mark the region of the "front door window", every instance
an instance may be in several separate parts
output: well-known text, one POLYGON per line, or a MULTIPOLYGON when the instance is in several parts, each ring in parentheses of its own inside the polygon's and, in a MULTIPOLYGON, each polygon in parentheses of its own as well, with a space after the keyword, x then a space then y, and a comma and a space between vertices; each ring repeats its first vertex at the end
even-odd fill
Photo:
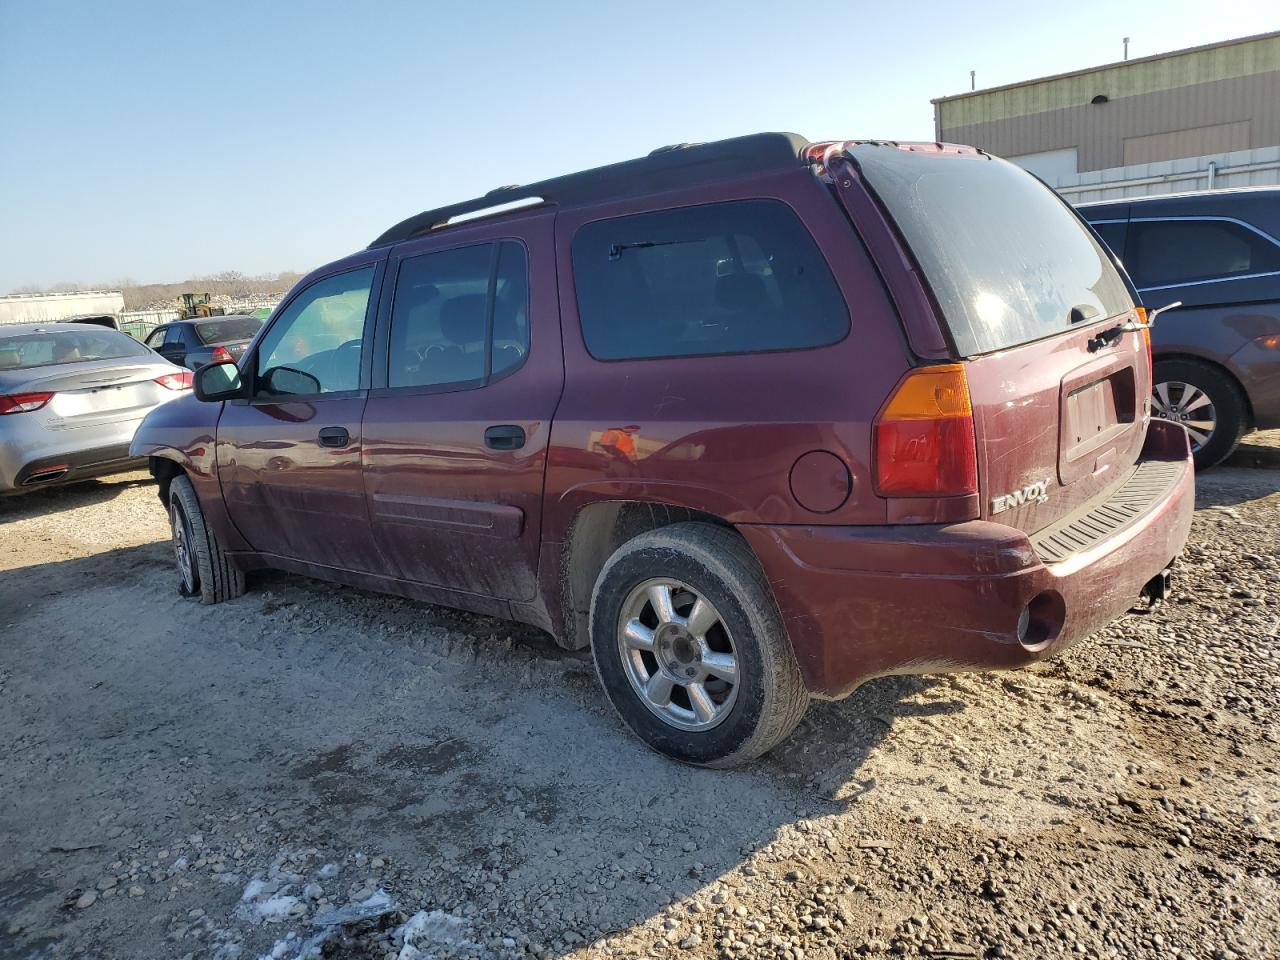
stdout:
POLYGON ((267 332, 257 352, 256 380, 260 393, 330 393, 358 390, 364 327, 374 273, 373 266, 319 280, 297 297, 267 332))

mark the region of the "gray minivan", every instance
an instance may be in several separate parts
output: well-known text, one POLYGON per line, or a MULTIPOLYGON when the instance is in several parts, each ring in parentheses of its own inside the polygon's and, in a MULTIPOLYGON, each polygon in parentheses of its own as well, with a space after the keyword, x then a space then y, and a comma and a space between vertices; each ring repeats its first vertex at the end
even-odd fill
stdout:
POLYGON ((1247 430, 1280 428, 1280 187, 1253 187, 1124 199, 1079 205, 1079 210, 1123 262, 1146 307, 1154 310, 1179 300, 1183 305, 1160 315, 1151 332, 1154 354, 1153 413, 1185 425, 1189 432, 1198 467, 1211 466, 1228 456, 1247 430))

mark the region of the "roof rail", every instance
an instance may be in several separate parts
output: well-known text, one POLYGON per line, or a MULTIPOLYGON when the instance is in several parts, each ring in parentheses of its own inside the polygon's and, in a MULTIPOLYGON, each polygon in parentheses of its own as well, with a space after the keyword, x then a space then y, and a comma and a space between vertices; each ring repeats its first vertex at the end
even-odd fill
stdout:
POLYGON ((415 238, 463 219, 470 220, 509 211, 515 202, 530 201, 521 208, 542 202, 567 206, 631 196, 758 172, 795 167, 804 162, 802 154, 809 141, 791 133, 761 133, 704 144, 683 144, 658 149, 644 157, 567 175, 524 186, 499 187, 478 198, 419 213, 389 228, 369 245, 371 249, 415 238))

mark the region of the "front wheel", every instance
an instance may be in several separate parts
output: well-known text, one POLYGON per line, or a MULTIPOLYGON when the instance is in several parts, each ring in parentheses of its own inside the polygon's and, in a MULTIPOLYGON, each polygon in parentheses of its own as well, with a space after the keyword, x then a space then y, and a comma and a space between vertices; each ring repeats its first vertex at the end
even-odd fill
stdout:
POLYGON ((1208 364, 1192 360, 1171 359, 1156 362, 1153 372, 1152 412, 1157 417, 1182 424, 1188 432, 1197 470, 1215 465, 1230 455, 1240 440, 1246 426, 1247 411, 1244 399, 1238 387, 1229 375, 1208 364))
POLYGON ((172 540, 179 578, 179 591, 184 596, 199 598, 202 603, 210 604, 238 597, 245 592, 244 574, 224 552, 214 533, 206 525, 200 505, 190 480, 183 474, 172 479, 169 490, 169 510, 172 540))
POLYGON ((678 761, 710 767, 729 767, 760 756, 787 737, 804 716, 809 698, 764 575, 744 541, 732 531, 702 523, 686 523, 651 531, 623 544, 604 565, 593 591, 590 628, 595 665, 606 694, 625 723, 651 748, 678 761))

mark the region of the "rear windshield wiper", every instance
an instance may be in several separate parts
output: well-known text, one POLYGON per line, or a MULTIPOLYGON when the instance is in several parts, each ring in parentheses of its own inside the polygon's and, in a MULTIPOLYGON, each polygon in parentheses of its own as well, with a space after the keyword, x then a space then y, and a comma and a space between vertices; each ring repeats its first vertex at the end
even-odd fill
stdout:
POLYGON ((643 249, 676 244, 683 242, 678 240, 670 240, 666 241, 639 241, 627 243, 615 243, 610 245, 607 258, 612 261, 620 259, 624 251, 628 249, 643 249))

